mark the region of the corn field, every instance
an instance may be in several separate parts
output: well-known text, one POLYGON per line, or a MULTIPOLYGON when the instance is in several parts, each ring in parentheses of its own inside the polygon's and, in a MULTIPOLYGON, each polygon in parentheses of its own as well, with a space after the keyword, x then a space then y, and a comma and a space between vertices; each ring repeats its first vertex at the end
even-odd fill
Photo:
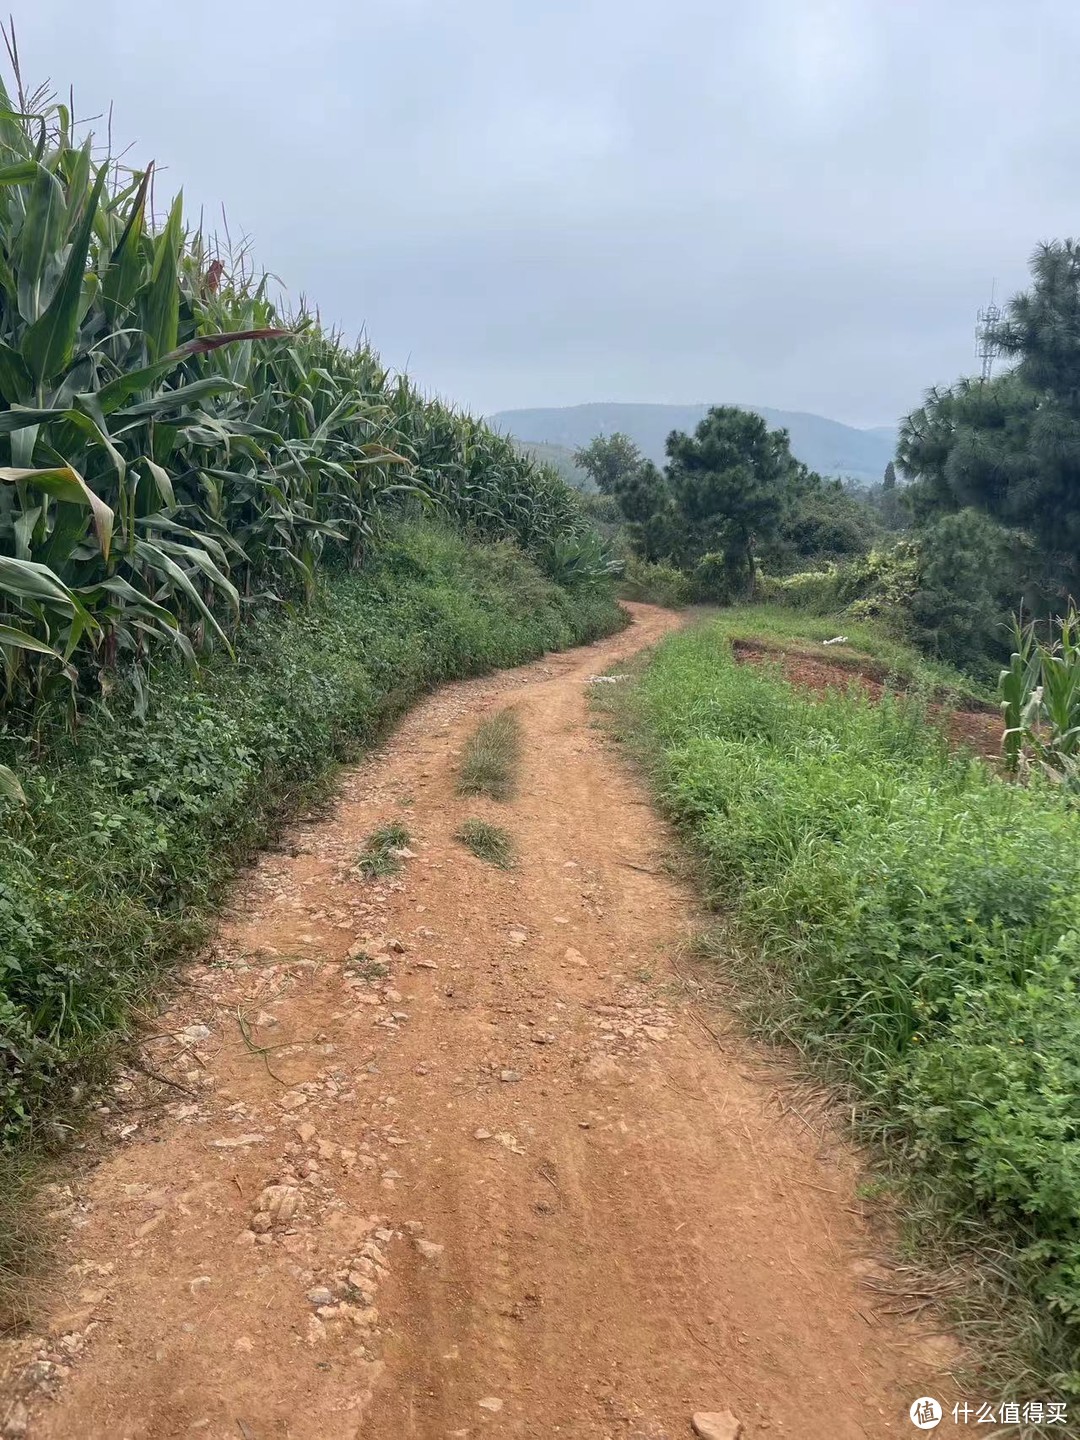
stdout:
POLYGON ((229 270, 203 233, 186 230, 179 195, 160 224, 153 221, 153 167, 135 171, 96 155, 92 136, 78 141, 69 109, 45 93, 27 96, 19 79, 16 102, 0 84, 0 657, 3 667, 0 709, 8 722, 61 704, 73 714, 81 696, 106 696, 122 679, 144 697, 153 659, 169 649, 194 664, 210 649, 230 647, 246 608, 302 593, 329 556, 359 564, 385 510, 411 497, 486 538, 509 537, 534 555, 583 529, 576 498, 556 474, 516 455, 509 441, 441 403, 426 400, 407 378, 391 376, 367 346, 350 347, 305 311, 284 317, 268 297, 266 282, 229 270))

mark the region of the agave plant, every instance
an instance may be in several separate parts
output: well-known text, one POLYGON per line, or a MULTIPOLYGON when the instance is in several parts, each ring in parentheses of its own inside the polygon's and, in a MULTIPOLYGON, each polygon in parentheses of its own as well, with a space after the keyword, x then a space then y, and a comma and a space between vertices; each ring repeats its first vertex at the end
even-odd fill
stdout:
POLYGON ((546 572, 561 585, 569 588, 596 589, 604 585, 622 572, 622 566, 599 535, 593 531, 554 537, 540 557, 546 572))

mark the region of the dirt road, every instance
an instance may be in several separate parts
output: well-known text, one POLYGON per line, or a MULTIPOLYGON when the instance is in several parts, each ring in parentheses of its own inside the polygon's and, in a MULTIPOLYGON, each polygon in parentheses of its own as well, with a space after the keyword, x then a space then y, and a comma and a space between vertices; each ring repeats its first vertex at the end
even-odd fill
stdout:
POLYGON ((692 1412, 731 1410, 750 1436, 827 1440, 913 1434, 906 1410, 915 1397, 949 1388, 936 1371, 951 1349, 877 1313, 864 1281, 874 1243, 861 1215, 855 1162, 783 1106, 784 1080, 698 998, 678 947, 700 921, 692 898, 659 864, 670 837, 612 743, 588 720, 588 678, 655 641, 678 622, 670 614, 637 605, 634 626, 617 638, 496 677, 449 686, 413 711, 384 750, 344 777, 332 814, 297 827, 241 881, 213 952, 190 972, 145 1047, 146 1064, 184 1090, 136 1078, 119 1084, 97 1165, 54 1193, 57 1226, 70 1226, 70 1256, 41 1333, 9 1347, 0 1420, 38 1440, 387 1440, 501 1437, 661 1440, 689 1435, 692 1412), (480 716, 513 702, 527 737, 519 798, 506 806, 455 795, 455 760, 480 716), (355 854, 374 825, 399 819, 412 835, 401 874, 372 882, 356 873, 355 854), (452 837, 467 815, 496 819, 513 833, 521 862, 506 873, 473 858, 452 837))

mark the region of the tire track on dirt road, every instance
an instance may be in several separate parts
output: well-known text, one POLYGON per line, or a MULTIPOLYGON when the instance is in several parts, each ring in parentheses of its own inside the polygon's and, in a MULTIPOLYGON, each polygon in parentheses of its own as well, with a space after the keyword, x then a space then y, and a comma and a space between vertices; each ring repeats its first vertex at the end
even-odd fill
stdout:
POLYGON ((670 838, 635 778, 588 716, 588 678, 658 640, 680 622, 668 612, 634 605, 634 625, 618 637, 514 671, 445 687, 412 711, 385 747, 342 778, 332 812, 297 825, 240 880, 214 947, 187 971, 147 1040, 148 1062, 191 1093, 182 1097, 133 1075, 118 1082, 93 1161, 50 1193, 56 1229, 67 1229, 68 1257, 37 1332, 6 1345, 2 1420, 36 1440, 363 1440, 469 1440, 485 1436, 618 1440, 687 1436, 691 1412, 732 1409, 749 1437, 851 1440, 912 1433, 906 1409, 915 1396, 954 1388, 935 1369, 951 1348, 873 1310, 858 1275, 874 1242, 853 1198, 859 1169, 851 1153, 814 1135, 773 1101, 783 1076, 763 1073, 751 1047, 727 1033, 722 1050, 697 1022, 670 957, 701 920, 693 898, 657 861, 670 838), (456 758, 480 717, 512 702, 521 717, 525 755, 517 800, 501 806, 455 795, 456 758), (472 857, 452 837, 466 815, 495 820, 513 833, 520 864, 504 873, 472 857), (412 836, 400 875, 365 881, 354 862, 366 835, 393 819, 412 836))

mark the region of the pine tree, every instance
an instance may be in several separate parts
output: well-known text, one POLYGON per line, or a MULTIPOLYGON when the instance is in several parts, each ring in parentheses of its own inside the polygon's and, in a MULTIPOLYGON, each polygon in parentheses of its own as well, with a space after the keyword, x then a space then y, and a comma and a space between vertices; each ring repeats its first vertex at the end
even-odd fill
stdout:
POLYGON ((916 519, 926 521, 970 506, 1008 527, 1027 531, 1035 541, 1041 574, 1034 579, 1062 595, 1080 589, 1080 245, 1070 240, 1041 245, 1031 260, 1032 288, 1014 299, 992 337, 1002 353, 1016 360, 1015 368, 989 382, 968 378, 947 389, 930 391, 923 405, 902 423, 898 453, 901 468, 915 480, 909 494, 916 519))
POLYGON ((687 550, 684 560, 691 565, 706 554, 722 554, 733 593, 752 593, 755 573, 755 546, 770 543, 776 535, 800 471, 790 452, 787 431, 770 431, 759 415, 733 407, 716 407, 710 410, 691 436, 673 431, 665 444, 669 460, 666 473, 673 500, 685 527, 687 550))

